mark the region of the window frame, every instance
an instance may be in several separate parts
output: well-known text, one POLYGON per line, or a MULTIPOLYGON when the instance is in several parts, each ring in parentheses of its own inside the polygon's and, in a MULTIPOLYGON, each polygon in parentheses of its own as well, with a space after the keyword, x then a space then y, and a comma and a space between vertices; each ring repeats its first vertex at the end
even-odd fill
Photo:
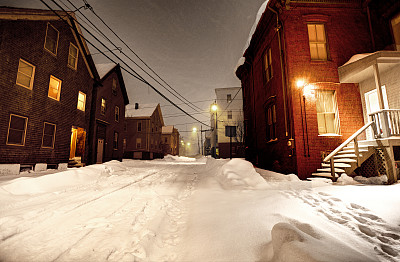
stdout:
POLYGON ((228 110, 227 113, 227 119, 229 120, 233 119, 233 115, 232 110, 228 110))
POLYGON ((68 55, 67 66, 72 69, 75 70, 77 70, 78 59, 79 55, 79 50, 77 46, 75 46, 71 41, 70 43, 68 55), (70 56, 73 57, 71 54, 71 46, 75 48, 76 50, 76 54, 77 54, 75 58, 75 64, 76 65, 72 66, 69 64, 69 60, 70 56))
POLYGON ((52 75, 50 75, 49 84, 48 93, 48 97, 54 100, 59 101, 60 101, 60 96, 61 90, 62 80, 52 75), (50 86, 51 80, 52 78, 59 82, 60 83, 57 95, 57 98, 55 98, 51 96, 50 95, 50 86))
POLYGON ((58 30, 49 22, 48 21, 46 29, 46 33, 44 45, 44 49, 52 54, 52 55, 57 56, 58 45, 59 41, 59 34, 60 34, 58 30), (46 48, 46 47, 48 32, 49 24, 56 32, 57 30, 57 38, 55 48, 55 53, 54 53, 50 50, 46 48))
POLYGON ((276 108, 276 103, 275 101, 268 104, 267 105, 264 110, 265 110, 266 131, 266 138, 267 142, 277 141, 277 134, 276 129, 277 125, 276 108))
POLYGON ((118 150, 118 146, 119 134, 118 132, 114 131, 113 144, 113 150, 118 150))
POLYGON ((55 140, 56 130, 56 124, 55 124, 48 122, 44 122, 43 128, 42 139, 41 148, 45 148, 54 149, 55 140), (52 146, 50 147, 44 146, 43 144, 45 133, 44 134, 45 130, 46 124, 53 125, 54 127, 54 132, 52 136, 52 146))
POLYGON ((231 94, 227 94, 227 103, 230 103, 232 100, 232 95, 231 94))
POLYGON ((142 132, 142 121, 138 121, 137 124, 137 132, 142 132), (139 127, 140 125, 140 129, 139 127))
POLYGON ((141 143, 142 145, 142 139, 140 138, 136 138, 136 149, 142 149, 141 143), (138 142, 139 141, 141 142, 138 142))
POLYGON ((272 59, 272 51, 271 47, 269 47, 264 51, 263 58, 263 72, 264 82, 267 83, 273 78, 273 74, 272 59), (267 62, 268 60, 268 64, 267 62))
POLYGON ((21 146, 25 146, 26 139, 27 125, 29 119, 28 118, 20 115, 14 114, 10 114, 9 123, 7 131, 7 134, 6 145, 21 146), (25 120, 25 125, 23 134, 23 139, 22 144, 18 144, 10 143, 9 140, 9 135, 10 131, 11 121, 12 116, 15 116, 20 118, 24 118, 25 120))
POLYGON ((120 108, 117 106, 115 106, 115 122, 119 122, 120 114, 120 108))
POLYGON ((34 83, 35 68, 37 67, 32 64, 21 58, 20 57, 18 64, 17 75, 16 80, 16 84, 25 88, 32 90, 33 88, 33 81, 34 83), (24 73, 20 72, 19 67, 20 69, 20 62, 23 61, 23 63, 27 64, 33 68, 32 73, 31 80, 30 78, 30 83, 29 87, 24 85, 23 84, 18 82, 18 74, 20 73, 26 76, 24 73))
POLYGON ((79 90, 78 94, 77 109, 81 111, 85 112, 86 106, 86 94, 80 91, 79 90), (79 108, 79 106, 80 98, 79 100, 80 94, 82 94, 84 98, 83 105, 83 109, 79 108))
POLYGON ((326 24, 322 22, 307 22, 307 33, 309 45, 309 52, 311 61, 328 61, 329 59, 328 45, 326 29, 326 24), (321 42, 317 40, 318 38, 317 29, 316 30, 317 25, 322 25, 323 27, 324 40, 325 41, 321 42), (318 44, 322 44, 324 45, 326 57, 322 59, 318 53, 318 44), (315 28, 315 34, 316 38, 317 38, 315 41, 311 41, 310 38, 310 31, 309 26, 314 26, 315 28), (311 54, 311 45, 315 45, 316 47, 317 54, 318 58, 313 58, 311 54))
POLYGON ((106 113, 107 108, 107 104, 106 99, 102 97, 101 99, 100 108, 100 113, 101 115, 105 115, 106 113), (103 100, 104 102, 104 107, 103 104, 103 100))
POLYGON ((317 121, 318 135, 321 136, 327 136, 332 135, 334 136, 341 135, 340 130, 340 123, 338 107, 337 100, 337 95, 336 90, 328 89, 316 89, 315 92, 315 97, 316 95, 315 101, 315 105, 317 110, 317 104, 319 100, 318 101, 317 93, 321 92, 333 92, 333 96, 332 97, 333 101, 333 105, 335 112, 325 112, 319 113, 316 109, 317 115, 317 121), (335 129, 333 133, 331 132, 327 132, 326 123, 326 117, 324 117, 325 127, 326 132, 321 134, 320 129, 320 125, 318 119, 318 115, 320 114, 324 114, 324 116, 328 114, 333 114, 334 116, 334 122, 333 124, 335 129))

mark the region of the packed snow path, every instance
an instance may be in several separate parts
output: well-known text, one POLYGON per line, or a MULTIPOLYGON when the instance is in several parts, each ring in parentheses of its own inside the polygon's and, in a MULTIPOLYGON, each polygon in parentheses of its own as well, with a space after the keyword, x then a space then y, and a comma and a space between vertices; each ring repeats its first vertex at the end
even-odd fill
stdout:
POLYGON ((397 211, 400 201, 397 196, 400 189, 400 184, 389 186, 346 186, 334 185, 321 181, 301 181, 294 175, 284 175, 262 170, 255 170, 249 162, 237 159, 233 160, 191 159, 167 156, 164 160, 111 162, 47 175, 33 173, 28 177, 5 179, 0 184, 0 261, 400 261, 400 215, 397 211))

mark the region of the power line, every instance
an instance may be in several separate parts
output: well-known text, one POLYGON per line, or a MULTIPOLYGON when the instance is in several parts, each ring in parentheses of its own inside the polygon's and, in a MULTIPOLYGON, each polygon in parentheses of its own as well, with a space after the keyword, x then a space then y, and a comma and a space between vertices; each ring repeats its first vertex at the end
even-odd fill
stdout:
MULTIPOLYGON (((188 116, 200 123, 209 126, 194 117, 177 105, 152 85, 148 82, 124 61, 115 54, 106 46, 95 36, 77 21, 65 10, 57 3, 53 0, 51 0, 52 2, 62 9, 63 12, 67 15, 70 20, 75 21, 83 28, 94 38, 109 51, 118 59, 128 67, 131 71, 127 70, 126 68, 121 66, 122 69, 135 78, 141 81, 146 84, 150 87, 158 94, 166 100, 188 116)), ((77 34, 81 37, 98 51, 111 61, 117 64, 113 59, 108 56, 81 34, 75 30, 77 34)), ((74 29, 66 20, 47 4, 44 0, 40 0, 44 5, 52 11, 71 28, 74 30, 74 29)))

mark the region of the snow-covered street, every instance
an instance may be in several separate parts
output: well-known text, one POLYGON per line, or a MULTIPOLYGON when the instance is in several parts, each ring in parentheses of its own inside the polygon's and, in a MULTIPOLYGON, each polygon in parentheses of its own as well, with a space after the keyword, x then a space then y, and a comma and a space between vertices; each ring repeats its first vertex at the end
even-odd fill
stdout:
POLYGON ((335 185, 321 181, 301 181, 294 175, 283 175, 267 171, 255 170, 250 163, 243 160, 224 160, 179 158, 169 156, 162 160, 144 161, 127 160, 121 163, 116 161, 50 174, 32 174, 12 179, 3 179, 0 183, 0 260, 7 261, 261 261, 398 261, 400 257, 400 215, 398 211, 400 183, 391 186, 335 185))

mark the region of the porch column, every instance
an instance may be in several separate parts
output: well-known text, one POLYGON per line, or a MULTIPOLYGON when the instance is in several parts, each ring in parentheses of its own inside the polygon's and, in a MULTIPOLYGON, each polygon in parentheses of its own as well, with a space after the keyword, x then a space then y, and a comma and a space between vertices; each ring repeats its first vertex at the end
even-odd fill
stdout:
MULTIPOLYGON (((374 73, 374 77, 377 91, 379 106, 380 110, 386 109, 384 107, 384 102, 383 97, 381 84, 379 71, 378 64, 376 61, 373 65, 374 73)), ((389 129, 387 114, 384 113, 386 112, 382 112, 378 114, 380 114, 380 118, 382 122, 382 127, 383 137, 388 137, 390 136, 389 129)))

